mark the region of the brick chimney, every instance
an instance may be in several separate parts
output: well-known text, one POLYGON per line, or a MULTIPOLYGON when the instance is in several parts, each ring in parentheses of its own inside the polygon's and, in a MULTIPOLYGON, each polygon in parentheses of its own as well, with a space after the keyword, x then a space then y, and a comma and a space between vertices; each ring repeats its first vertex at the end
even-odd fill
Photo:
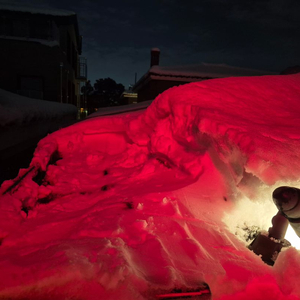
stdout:
POLYGON ((158 48, 152 48, 151 51, 151 58, 150 67, 154 66, 155 65, 159 65, 159 61, 160 51, 158 48))

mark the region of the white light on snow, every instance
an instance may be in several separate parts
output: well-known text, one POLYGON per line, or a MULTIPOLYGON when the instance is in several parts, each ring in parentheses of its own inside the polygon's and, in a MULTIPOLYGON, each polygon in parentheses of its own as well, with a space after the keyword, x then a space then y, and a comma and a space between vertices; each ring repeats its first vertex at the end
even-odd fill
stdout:
POLYGON ((289 225, 286 233, 285 238, 286 239, 292 244, 292 246, 299 250, 300 250, 300 239, 296 234, 292 227, 289 225))

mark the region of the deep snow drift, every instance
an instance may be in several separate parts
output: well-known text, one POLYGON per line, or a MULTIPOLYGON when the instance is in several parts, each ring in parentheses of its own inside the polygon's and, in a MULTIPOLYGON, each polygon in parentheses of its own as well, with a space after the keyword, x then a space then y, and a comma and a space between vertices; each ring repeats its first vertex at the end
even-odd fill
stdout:
POLYGON ((43 100, 29 98, 0 89, 0 151, 4 150, 8 153, 1 153, 4 157, 0 157, 0 162, 10 156, 12 149, 19 148, 14 152, 20 152, 29 145, 32 144, 48 134, 58 129, 74 123, 77 115, 77 109, 74 105, 43 100))
POLYGON ((29 98, 0 89, 0 129, 2 126, 21 125, 34 121, 57 119, 69 116, 76 116, 77 112, 77 109, 74 105, 43 100, 29 98))
POLYGON ((210 287, 213 299, 300 299, 300 254, 292 247, 281 252, 274 266, 270 267, 248 249, 247 231, 252 228, 269 229, 276 208, 271 199, 271 192, 279 185, 299 186, 300 168, 300 75, 214 79, 172 88, 159 96, 146 111, 107 117, 93 118, 58 131, 41 140, 29 168, 19 172, 23 180, 6 182, 1 186, 0 253, 0 298, 22 299, 155 299, 156 294, 176 288, 196 288, 205 281, 210 287))

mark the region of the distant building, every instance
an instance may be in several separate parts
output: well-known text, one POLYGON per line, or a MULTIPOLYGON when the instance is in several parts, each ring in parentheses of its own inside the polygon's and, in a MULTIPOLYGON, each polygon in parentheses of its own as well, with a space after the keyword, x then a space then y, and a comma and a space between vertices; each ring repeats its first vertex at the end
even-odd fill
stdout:
POLYGON ((2 58, 0 73, 0 88, 16 93, 33 98, 66 103, 70 103, 79 106, 80 104, 80 82, 85 81, 87 76, 86 58, 80 57, 82 48, 82 38, 79 34, 77 18, 76 13, 62 10, 55 10, 41 9, 8 5, 0 5, 0 54, 2 58))
POLYGON ((205 63, 193 65, 173 66, 159 66, 159 62, 160 50, 154 47, 151 51, 150 69, 145 73, 133 87, 133 91, 138 94, 138 102, 152 100, 164 91, 171 87, 193 82, 200 81, 208 79, 229 77, 244 76, 273 75, 276 73, 265 71, 234 67, 223 64, 211 64, 205 63))
POLYGON ((124 105, 137 103, 137 97, 138 97, 137 93, 134 93, 130 88, 129 90, 125 90, 120 97, 120 105, 124 105))

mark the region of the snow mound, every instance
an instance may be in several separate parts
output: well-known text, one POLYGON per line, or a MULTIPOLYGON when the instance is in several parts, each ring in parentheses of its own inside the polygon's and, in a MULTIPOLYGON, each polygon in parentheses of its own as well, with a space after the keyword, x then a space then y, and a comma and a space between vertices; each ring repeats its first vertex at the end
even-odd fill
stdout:
POLYGON ((294 247, 281 252, 273 268, 266 265, 246 247, 254 228, 267 230, 276 209, 270 198, 272 190, 280 185, 299 185, 300 169, 300 75, 283 76, 243 77, 209 80, 172 88, 157 97, 147 110, 114 116, 92 118, 56 132, 40 141, 29 168, 21 171, 17 179, 4 182, 1 188, 0 251, 0 298, 21 299, 155 299, 157 294, 177 289, 197 288, 205 282, 209 285, 213 299, 300 299, 298 280, 300 256, 294 247))
POLYGON ((76 116, 77 112, 77 108, 73 105, 69 104, 63 104, 55 102, 43 100, 39 100, 26 97, 22 96, 0 89, 0 126, 15 125, 20 125, 34 121, 51 119, 62 118, 66 116, 76 116))

